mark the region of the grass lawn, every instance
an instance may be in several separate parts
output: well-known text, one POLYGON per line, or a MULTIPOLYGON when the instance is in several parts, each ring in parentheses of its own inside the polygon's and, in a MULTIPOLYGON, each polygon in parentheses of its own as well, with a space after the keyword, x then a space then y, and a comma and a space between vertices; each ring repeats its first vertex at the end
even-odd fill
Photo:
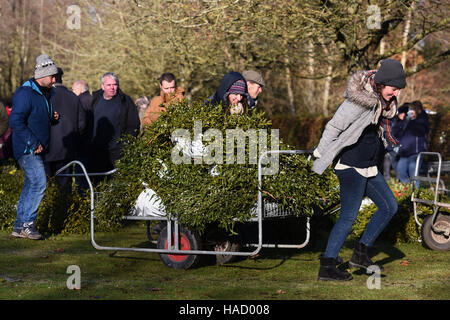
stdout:
MULTIPOLYGON (((127 300, 131 299, 184 300, 318 300, 326 299, 386 300, 448 300, 450 296, 450 252, 441 252, 425 249, 420 243, 400 244, 393 246, 389 244, 377 244, 376 254, 372 260, 382 262, 386 269, 380 277, 380 289, 369 289, 366 282, 370 276, 359 270, 352 270, 354 279, 348 282, 317 282, 319 262, 318 257, 322 249, 307 248, 302 250, 274 249, 263 249, 257 258, 242 260, 221 266, 206 262, 196 268, 188 270, 177 270, 166 267, 155 253, 120 252, 112 256, 109 251, 98 251, 91 246, 89 235, 57 235, 42 241, 11 238, 10 232, 2 231, 0 235, 0 300, 44 299, 61 300, 127 300), (81 271, 81 290, 69 290, 65 284, 69 276, 66 269, 71 265, 78 265, 81 271)), ((147 242, 144 225, 138 223, 115 233, 96 233, 97 244, 108 246, 141 246, 147 242)), ((352 244, 348 241, 340 253, 344 260, 348 262, 352 253, 352 244)))

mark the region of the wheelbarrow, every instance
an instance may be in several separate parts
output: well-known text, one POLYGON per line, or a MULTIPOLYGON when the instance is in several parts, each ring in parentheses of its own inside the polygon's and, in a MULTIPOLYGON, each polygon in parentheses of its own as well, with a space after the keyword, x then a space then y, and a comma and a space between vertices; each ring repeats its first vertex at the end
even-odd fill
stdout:
POLYGON ((450 203, 439 201, 439 195, 447 195, 450 190, 446 188, 444 181, 441 177, 442 173, 446 173, 450 172, 450 161, 443 161, 440 153, 434 152, 420 152, 416 161, 416 166, 413 181, 413 191, 411 196, 411 200, 413 204, 415 222, 421 229, 422 238, 428 248, 435 250, 450 250, 450 214, 441 211, 442 208, 450 209, 450 203), (419 197, 415 195, 416 181, 428 182, 434 190, 433 200, 425 199, 419 197), (418 204, 430 205, 433 209, 433 213, 425 217, 422 224, 418 218, 419 213, 418 208, 418 204), (434 158, 438 161, 431 161, 427 163, 427 176, 419 176, 421 163, 422 158, 427 155, 434 158))
MULTIPOLYGON (((102 173, 88 173, 82 163, 78 161, 72 161, 57 171, 57 175, 68 167, 76 165, 81 167, 83 173, 75 174, 60 174, 67 176, 85 176, 90 192, 90 238, 92 246, 97 250, 143 252, 158 253, 163 264, 169 267, 177 269, 189 269, 198 263, 201 256, 208 255, 215 255, 218 263, 230 262, 234 257, 249 257, 258 255, 262 248, 280 248, 301 249, 307 246, 310 240, 310 216, 304 217, 304 240, 299 243, 263 243, 263 220, 288 217, 299 217, 292 212, 282 210, 276 203, 263 199, 262 186, 262 159, 270 154, 312 154, 311 150, 278 150, 263 152, 258 161, 258 181, 257 202, 248 223, 257 223, 257 239, 255 243, 247 243, 243 245, 234 237, 223 233, 212 237, 214 243, 205 243, 203 238, 199 236, 197 232, 180 224, 176 218, 169 214, 161 215, 124 215, 121 219, 147 221, 147 235, 156 248, 117 247, 111 246, 104 246, 97 243, 95 236, 95 193, 90 176, 106 176, 114 174, 117 169, 102 173), (151 236, 149 226, 150 221, 163 221, 164 225, 156 241, 151 236), (253 250, 243 250, 244 247, 253 248, 253 250)), ((208 242, 212 242, 210 237, 208 242)))

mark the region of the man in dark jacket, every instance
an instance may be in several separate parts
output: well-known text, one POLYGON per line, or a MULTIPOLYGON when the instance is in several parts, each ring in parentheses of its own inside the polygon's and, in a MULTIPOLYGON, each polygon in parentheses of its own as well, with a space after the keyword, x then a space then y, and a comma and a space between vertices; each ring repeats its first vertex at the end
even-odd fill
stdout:
MULTIPOLYGON (((59 115, 59 122, 50 128, 50 140, 48 150, 44 155, 44 162, 46 174, 52 178, 58 170, 71 161, 77 159, 80 146, 80 139, 86 127, 86 116, 84 110, 81 105, 80 99, 72 92, 62 85, 62 80, 63 71, 60 67, 53 86, 54 94, 51 100, 54 109, 59 115)), ((71 178, 58 176, 56 181, 61 190, 68 191, 70 187, 71 178)), ((71 173, 71 168, 67 168, 63 173, 71 173)))
POLYGON ((93 133, 91 155, 89 163, 89 172, 105 172, 114 168, 114 162, 121 158, 122 146, 120 138, 126 135, 130 135, 137 136, 140 128, 140 122, 137 108, 132 99, 121 91, 119 87, 119 81, 117 75, 109 71, 102 76, 102 85, 101 89, 94 92, 92 105, 93 113, 93 133))
POLYGON ((50 137, 50 124, 58 119, 58 114, 53 110, 51 100, 52 88, 57 72, 57 67, 47 54, 36 57, 35 76, 16 90, 13 97, 12 110, 9 122, 13 132, 12 136, 14 157, 24 172, 25 176, 24 185, 17 206, 17 216, 13 228, 12 236, 33 239, 38 239, 42 237, 36 227, 37 212, 46 188, 46 177, 42 155, 48 148, 50 137))
MULTIPOLYGON (((89 91, 88 83, 84 80, 78 80, 73 83, 72 88, 73 93, 78 96, 81 102, 81 105, 84 111, 86 119, 86 128, 84 132, 81 137, 79 152, 78 159, 87 169, 90 150, 90 143, 92 138, 93 130, 93 112, 92 108, 93 98, 89 91)), ((84 176, 78 176, 74 178, 78 188, 79 192, 84 192, 82 191, 89 189, 88 184, 84 176)), ((84 172, 80 166, 75 166, 75 173, 81 174, 84 172)))
POLYGON ((89 91, 89 87, 85 80, 78 80, 73 83, 72 89, 73 93, 79 97, 81 104, 82 108, 84 111, 86 119, 86 128, 81 138, 81 147, 79 151, 79 155, 82 162, 85 163, 82 159, 87 159, 89 152, 89 144, 92 138, 93 124, 93 112, 92 108, 93 98, 89 91))

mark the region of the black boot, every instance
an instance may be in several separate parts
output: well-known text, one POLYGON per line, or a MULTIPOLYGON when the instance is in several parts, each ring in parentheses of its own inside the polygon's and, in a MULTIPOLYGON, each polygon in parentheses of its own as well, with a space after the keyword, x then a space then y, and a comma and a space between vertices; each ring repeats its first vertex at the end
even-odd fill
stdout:
MULTIPOLYGON (((343 259, 339 256, 337 256, 335 260, 336 260, 336 266, 341 265, 343 263, 343 259)), ((323 259, 323 253, 319 256, 319 261, 322 257, 323 259)))
POLYGON ((368 253, 368 247, 362 243, 356 240, 355 244, 355 248, 352 256, 349 262, 349 265, 353 268, 362 268, 366 269, 366 272, 369 266, 374 265, 379 268, 380 271, 383 271, 385 269, 380 265, 376 264, 369 258, 368 253))
POLYGON ((353 278, 351 274, 349 272, 345 271, 340 271, 340 270, 336 268, 336 259, 332 258, 330 258, 320 257, 320 267, 318 275, 318 280, 326 281, 330 280, 345 281, 351 280, 353 278))

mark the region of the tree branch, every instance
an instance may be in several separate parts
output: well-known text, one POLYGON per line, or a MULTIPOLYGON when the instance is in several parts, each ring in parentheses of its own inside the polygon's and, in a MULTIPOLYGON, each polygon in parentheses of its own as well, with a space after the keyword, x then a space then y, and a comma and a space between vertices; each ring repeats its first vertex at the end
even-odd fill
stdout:
POLYGON ((410 76, 421 71, 430 67, 446 60, 450 57, 450 50, 447 50, 439 55, 427 60, 422 63, 411 68, 409 68, 405 71, 407 76, 410 76))
POLYGON ((444 29, 449 26, 450 20, 448 17, 439 22, 439 23, 433 26, 428 29, 423 31, 423 32, 407 42, 408 43, 404 46, 398 47, 391 50, 382 55, 378 55, 374 57, 377 62, 379 61, 390 57, 396 54, 400 53, 404 51, 407 51, 412 48, 420 41, 426 37, 428 35, 440 30, 444 29))

